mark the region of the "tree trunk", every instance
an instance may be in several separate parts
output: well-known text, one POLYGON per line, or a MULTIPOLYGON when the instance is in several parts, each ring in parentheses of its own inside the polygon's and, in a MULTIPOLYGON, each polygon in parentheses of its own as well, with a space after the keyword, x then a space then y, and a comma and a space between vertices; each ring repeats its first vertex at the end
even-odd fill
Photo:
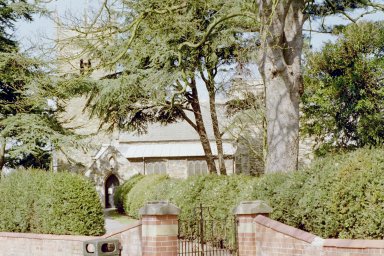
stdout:
POLYGON ((0 136, 0 180, 2 176, 2 170, 5 164, 5 154, 6 140, 5 138, 0 136))
POLYGON ((302 86, 303 81, 301 71, 301 59, 303 40, 302 29, 305 18, 302 12, 304 7, 304 0, 290 0, 281 1, 276 4, 271 0, 262 0, 260 4, 260 15, 262 24, 261 39, 261 48, 258 62, 260 72, 264 81, 266 96, 265 94, 267 137, 267 151, 265 172, 286 172, 296 170, 298 165, 299 135, 299 90, 302 86))
POLYGON ((209 96, 210 102, 210 110, 212 122, 213 131, 214 133, 217 150, 217 153, 219 165, 219 170, 221 175, 226 175, 227 173, 225 165, 224 154, 222 139, 222 137, 220 133, 217 115, 216 111, 215 100, 215 95, 211 96, 212 95, 209 96))
POLYGON ((197 131, 199 135, 200 139, 205 155, 209 173, 216 174, 217 174, 217 171, 209 140, 204 124, 204 123, 200 107, 198 94, 196 86, 196 82, 194 78, 192 78, 192 83, 190 84, 192 91, 192 96, 193 100, 191 101, 191 105, 193 110, 196 123, 197 131))
MULTIPOLYGON (((206 86, 209 93, 209 104, 213 130, 214 133, 217 150, 219 169, 221 175, 226 175, 227 173, 225 165, 224 154, 222 139, 219 126, 216 109, 215 97, 214 76, 211 74, 209 74, 209 78, 206 82, 206 86)), ((214 72, 212 70, 208 70, 208 73, 214 72)))

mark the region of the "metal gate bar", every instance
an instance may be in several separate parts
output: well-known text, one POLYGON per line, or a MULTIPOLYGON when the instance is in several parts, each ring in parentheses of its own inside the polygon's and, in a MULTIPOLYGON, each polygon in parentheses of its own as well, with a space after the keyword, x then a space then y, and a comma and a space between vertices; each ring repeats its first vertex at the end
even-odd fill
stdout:
POLYGON ((233 216, 227 217, 220 219, 214 218, 211 213, 209 207, 203 207, 200 203, 199 207, 195 208, 195 218, 191 219, 179 219, 179 231, 178 236, 179 240, 178 249, 178 255, 216 256, 222 256, 237 255, 237 224, 233 216))

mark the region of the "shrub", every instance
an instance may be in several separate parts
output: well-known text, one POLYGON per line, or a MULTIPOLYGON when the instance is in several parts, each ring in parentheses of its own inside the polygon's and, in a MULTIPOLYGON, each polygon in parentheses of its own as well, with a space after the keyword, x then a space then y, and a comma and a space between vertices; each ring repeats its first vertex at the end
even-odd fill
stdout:
POLYGON ((128 193, 126 197, 126 202, 124 205, 125 212, 130 216, 134 218, 139 218, 139 209, 144 206, 146 202, 155 200, 164 199, 159 195, 158 190, 160 190, 162 186, 161 186, 165 181, 169 179, 169 177, 165 175, 147 175, 136 183, 128 193))
MULTIPOLYGON (((226 228, 229 230, 234 230, 234 222, 232 218, 232 211, 235 205, 240 201, 238 195, 252 179, 250 176, 220 176, 214 175, 192 176, 185 180, 170 179, 166 176, 150 175, 144 178, 135 185, 126 197, 127 201, 125 209, 129 215, 138 217, 138 211, 146 202, 156 200, 168 200, 174 203, 182 209, 180 218, 186 220, 191 220, 196 219, 196 209, 200 204, 210 207, 210 214, 213 218, 218 219, 228 218, 226 228)), ((226 232, 217 232, 217 225, 215 232, 216 239, 220 239, 226 232)), ((194 232, 190 228, 189 232, 194 232)), ((234 239, 233 236, 228 239, 234 239)))
POLYGON ((361 149, 350 153, 326 158, 313 165, 310 169, 312 179, 308 179, 303 189, 306 193, 300 201, 297 210, 300 213, 304 229, 324 237, 355 239, 383 239, 384 235, 384 225, 382 221, 384 217, 384 149, 361 149), (319 162, 323 165, 319 167, 319 162))
POLYGON ((140 174, 138 174, 133 176, 123 184, 117 187, 117 188, 114 195, 114 203, 116 207, 118 212, 123 213, 124 213, 124 206, 126 202, 126 197, 127 195, 130 191, 136 184, 136 183, 140 181, 144 176, 140 174))
POLYGON ((214 175, 212 176, 207 176, 204 182, 204 186, 200 194, 201 201, 200 201, 203 205, 207 204, 211 208, 211 212, 215 218, 224 218, 232 215, 232 211, 239 201, 245 200, 243 198, 239 198, 239 195, 242 190, 243 186, 250 180, 252 180, 252 178, 248 176, 239 175, 231 176, 220 176, 214 175))
POLYGON ((242 200, 265 200, 273 209, 271 218, 326 238, 371 239, 383 239, 384 235, 384 183, 384 149, 378 149, 362 149, 346 154, 342 154, 319 159, 312 164, 310 168, 292 173, 267 174, 258 178, 238 175, 226 176, 207 175, 203 176, 194 176, 184 180, 171 179, 166 176, 148 176, 137 182, 127 195, 125 208, 133 216, 138 217, 138 210, 148 201, 163 199, 171 201, 181 208, 181 219, 195 219, 195 208, 201 204, 211 207, 211 215, 215 218, 221 218, 232 215, 232 209, 242 200))
POLYGON ((176 204, 182 211, 180 217, 183 219, 194 218, 194 208, 201 203, 205 205, 209 204, 208 202, 204 202, 201 198, 201 192, 204 188, 206 178, 207 179, 212 176, 208 176, 204 175, 202 176, 192 176, 185 180, 179 181, 179 184, 173 187, 172 192, 171 190, 171 195, 168 199, 172 202, 176 204))
POLYGON ((205 217, 209 220, 210 218, 215 220, 214 225, 208 225, 205 227, 206 231, 206 238, 218 241, 223 240, 226 246, 230 247, 234 244, 235 236, 234 238, 235 223, 233 213, 232 214, 234 207, 241 201, 245 199, 238 197, 244 185, 252 179, 251 177, 242 175, 226 176, 208 175, 210 176, 205 176, 205 179, 201 179, 202 187, 201 191, 199 193, 199 201, 192 203, 188 208, 186 207, 180 208, 188 214, 188 219, 194 219, 195 209, 201 204, 209 207, 209 212, 205 212, 206 216, 205 217), (217 219, 219 222, 215 223, 217 219))
POLYGON ((100 235, 104 233, 104 219, 101 205, 97 194, 94 187, 91 183, 80 176, 69 173, 56 173, 34 170, 28 170, 24 171, 20 170, 3 179, 0 184, 0 209, 0 230, 12 232, 27 232, 57 234, 86 235, 100 235))
MULTIPOLYGON (((264 193, 270 198, 265 200, 273 207, 273 211, 270 217, 291 226, 300 227, 300 223, 301 219, 296 213, 298 203, 305 193, 305 192, 302 188, 306 182, 309 175, 307 171, 299 171, 288 174, 274 174, 275 178, 267 177, 266 181, 272 182, 271 183, 265 182, 264 185, 261 180, 261 187, 267 187, 269 183, 272 191, 268 191, 268 193, 264 193)), ((263 196, 259 196, 254 197, 263 199, 263 196)))
POLYGON ((41 186, 38 185, 39 180, 43 180, 43 175, 34 170, 29 173, 23 171, 19 171, 1 179, 0 184, 0 231, 19 232, 29 232, 31 220, 34 217, 33 210, 34 199, 38 196, 41 186))

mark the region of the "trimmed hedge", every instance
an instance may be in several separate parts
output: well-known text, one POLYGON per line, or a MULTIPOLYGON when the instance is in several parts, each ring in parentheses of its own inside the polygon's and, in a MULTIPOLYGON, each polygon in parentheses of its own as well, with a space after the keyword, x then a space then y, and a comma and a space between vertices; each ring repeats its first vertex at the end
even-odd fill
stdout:
POLYGON ((126 197, 124 207, 125 212, 130 216, 134 218, 139 218, 139 210, 146 202, 161 199, 160 189, 165 186, 161 186, 165 181, 169 179, 167 175, 149 175, 145 176, 136 183, 129 192, 126 197))
POLYGON ((138 182, 143 178, 143 176, 139 174, 132 176, 130 179, 123 184, 117 187, 117 188, 114 194, 114 203, 116 208, 119 213, 124 213, 124 206, 126 201, 126 197, 127 195, 134 186, 138 182))
POLYGON ((313 166, 310 170, 310 175, 302 189, 306 194, 298 203, 298 207, 296 213, 299 217, 304 229, 324 237, 333 237, 349 239, 384 239, 384 150, 382 149, 364 149, 347 154, 325 159, 321 162, 313 166), (316 171, 317 168, 321 168, 321 172, 316 171))
POLYGON ((384 171, 384 150, 380 148, 375 149, 360 149, 350 153, 326 157, 316 161, 307 169, 291 173, 268 174, 258 178, 240 175, 228 176, 221 176, 211 175, 190 177, 185 180, 172 179, 163 175, 153 175, 142 177, 128 193, 125 198, 124 210, 127 214, 138 218, 138 210, 148 201, 163 199, 171 201, 182 209, 181 218, 186 219, 194 217, 193 209, 201 203, 206 206, 211 206, 213 216, 220 218, 232 215, 232 210, 240 201, 249 200, 266 200, 274 209, 271 218, 326 238, 365 239, 384 239, 384 171))
MULTIPOLYGON (((125 212, 132 217, 139 218, 138 213, 140 208, 148 201, 161 200, 168 200, 173 202, 182 209, 180 217, 185 220, 191 220, 196 218, 195 213, 195 209, 201 204, 210 207, 210 214, 218 219, 223 219, 229 216, 232 217, 232 206, 238 204, 238 194, 248 187, 243 185, 252 181, 252 177, 248 176, 232 176, 234 177, 212 175, 196 176, 191 177, 185 180, 172 179, 164 175, 149 175, 142 177, 130 191, 125 198, 126 202, 124 205, 125 212)), ((220 235, 225 235, 226 231, 219 232, 215 226, 215 239, 225 239, 220 235)), ((234 221, 228 218, 226 229, 230 230, 234 230, 234 221)), ((226 241, 231 244, 235 237, 228 236, 226 241)), ((190 228, 188 232, 194 232, 190 228)))
MULTIPOLYGON (((173 202, 182 209, 181 217, 186 218, 193 215, 193 210, 201 204, 205 206, 210 206, 212 210, 216 212, 215 215, 219 217, 225 217, 232 212, 231 206, 239 202, 238 194, 241 193, 245 194, 247 186, 243 186, 252 182, 253 178, 249 176, 237 175, 233 177, 212 175, 194 176, 184 180, 172 179, 165 175, 149 175, 141 177, 138 181, 137 177, 133 178, 135 184, 130 190, 127 195, 119 194, 120 198, 115 198, 115 203, 125 199, 124 208, 125 213, 132 217, 139 218, 138 211, 147 201, 164 200, 168 200, 173 202)), ((121 186, 123 187, 131 183, 131 180, 129 180, 121 186)), ((251 198, 250 192, 247 198, 251 198)))
POLYGON ((2 179, 0 183, 0 231, 15 232, 28 232, 49 234, 70 235, 101 235, 105 233, 104 224, 104 218, 101 203, 93 185, 81 176, 69 173, 54 173, 36 170, 19 170, 2 179))
POLYGON ((330 156, 317 160, 307 169, 289 174, 280 174, 287 177, 285 181, 273 189, 273 195, 254 197, 268 201, 275 211, 270 215, 274 219, 326 238, 357 239, 384 239, 384 233, 384 190, 384 151, 381 147, 376 149, 360 149, 349 153, 330 156))

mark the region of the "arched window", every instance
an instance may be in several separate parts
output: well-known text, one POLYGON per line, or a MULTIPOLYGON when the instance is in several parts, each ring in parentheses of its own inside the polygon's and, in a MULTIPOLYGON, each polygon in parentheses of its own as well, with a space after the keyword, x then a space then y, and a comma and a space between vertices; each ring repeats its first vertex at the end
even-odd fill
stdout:
POLYGON ((162 161, 149 161, 145 163, 145 173, 148 174, 165 174, 167 173, 167 169, 166 162, 161 160, 162 161))
POLYGON ((208 172, 207 164, 205 160, 188 160, 188 176, 194 175, 198 175, 207 174, 208 172))

